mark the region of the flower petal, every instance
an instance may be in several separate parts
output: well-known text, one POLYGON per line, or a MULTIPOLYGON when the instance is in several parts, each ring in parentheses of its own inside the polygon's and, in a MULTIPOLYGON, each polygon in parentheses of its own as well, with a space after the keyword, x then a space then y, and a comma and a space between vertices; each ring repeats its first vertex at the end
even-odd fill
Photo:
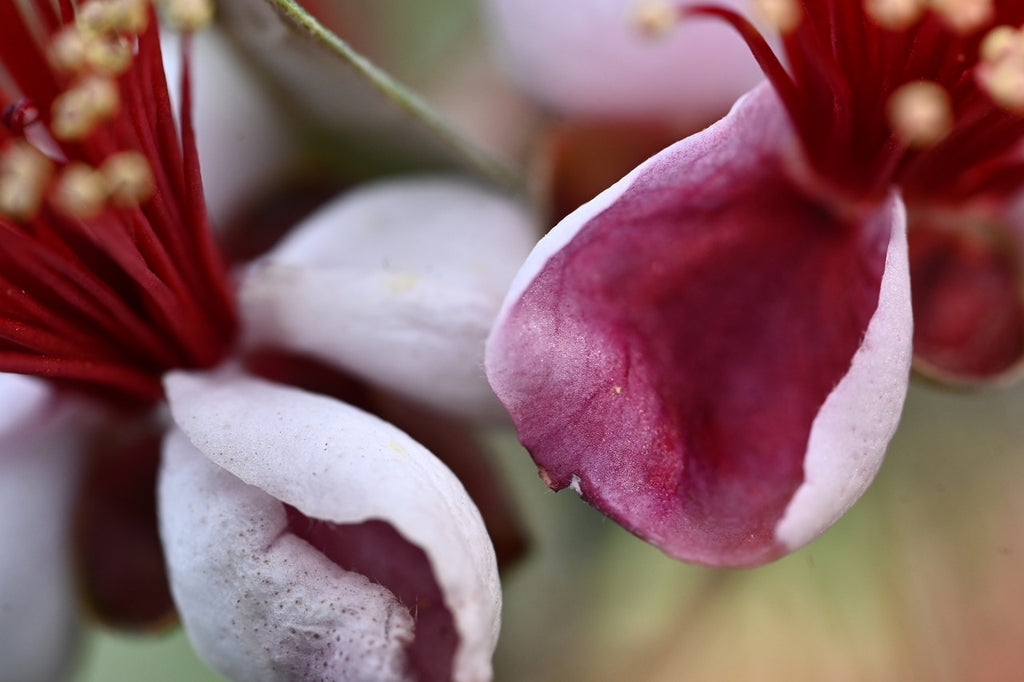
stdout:
POLYGON ((182 432, 168 438, 160 490, 161 520, 175 598, 196 648, 214 666, 237 680, 277 680, 315 665, 318 679, 365 680, 407 679, 406 662, 426 679, 443 667, 430 651, 416 650, 416 640, 444 644, 445 634, 427 631, 432 621, 416 611, 432 609, 428 599, 411 604, 401 594, 413 578, 397 576, 388 589, 366 580, 357 569, 368 561, 391 572, 409 566, 402 558, 424 553, 444 606, 454 623, 454 652, 448 659, 452 679, 466 682, 490 679, 490 659, 498 633, 500 595, 494 554, 478 512, 457 480, 437 459, 403 433, 370 415, 331 399, 229 373, 211 375, 172 373, 165 382, 173 415, 182 432), (373 553, 367 546, 377 540, 385 542, 384 549, 373 553))
MULTIPOLYGON (((485 4, 498 46, 511 73, 532 95, 563 114, 580 117, 661 119, 686 124, 703 123, 723 114, 737 97, 761 80, 761 73, 742 41, 725 27, 710 22, 697 26, 682 25, 669 36, 652 37, 643 35, 630 21, 638 3, 633 0, 590 0, 582 4, 576 0, 490 0, 485 4)), ((746 4, 743 0, 724 0, 720 4, 742 10, 746 4)))
POLYGON ((76 405, 57 403, 44 384, 28 377, 0 374, 0 402, 4 407, 0 423, 0 552, 0 653, 4 679, 14 682, 64 679, 69 670, 79 630, 70 553, 71 506, 77 475, 77 461, 81 453, 83 416, 75 411, 76 405))
POLYGON ((792 133, 773 91, 763 87, 746 97, 723 122, 662 152, 558 225, 538 246, 516 278, 487 348, 487 373, 551 488, 575 487, 583 497, 629 529, 676 557, 710 564, 748 565, 766 562, 811 539, 851 504, 874 476, 898 419, 907 383, 912 329, 902 204, 895 197, 857 220, 806 194, 788 179, 782 149, 792 133))
POLYGON ((509 199, 454 179, 415 178, 375 183, 339 198, 298 227, 289 239, 246 273, 239 296, 250 345, 270 345, 306 354, 446 412, 471 416, 501 414, 482 369, 484 342, 511 279, 533 245, 533 227, 523 210, 509 199))

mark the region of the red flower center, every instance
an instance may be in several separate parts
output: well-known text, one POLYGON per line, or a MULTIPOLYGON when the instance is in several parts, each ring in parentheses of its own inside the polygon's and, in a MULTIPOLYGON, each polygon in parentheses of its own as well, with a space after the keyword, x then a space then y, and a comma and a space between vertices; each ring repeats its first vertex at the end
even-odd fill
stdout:
POLYGON ((954 203, 982 196, 1003 197, 1024 185, 1020 140, 1024 132, 1024 28, 1024 4, 1016 0, 758 0, 763 16, 779 30, 786 66, 749 21, 734 11, 711 4, 688 5, 673 13, 672 22, 684 17, 709 16, 724 20, 736 28, 750 48, 784 104, 800 142, 804 172, 796 172, 814 188, 855 202, 880 200, 894 183, 899 184, 906 199, 954 203))
MULTIPOLYGON (((183 87, 180 138, 177 131, 165 80, 154 10, 146 0, 89 0, 85 2, 38 0, 28 3, 0 2, 0 101, 4 126, 0 128, 0 371, 35 374, 116 397, 151 400, 161 396, 160 377, 169 368, 210 366, 222 359, 233 341, 237 323, 230 287, 207 222, 191 121, 187 75, 183 87)), ((202 13, 202 3, 170 3, 172 13, 192 5, 202 13)), ((203 16, 179 16, 186 24, 203 16)))

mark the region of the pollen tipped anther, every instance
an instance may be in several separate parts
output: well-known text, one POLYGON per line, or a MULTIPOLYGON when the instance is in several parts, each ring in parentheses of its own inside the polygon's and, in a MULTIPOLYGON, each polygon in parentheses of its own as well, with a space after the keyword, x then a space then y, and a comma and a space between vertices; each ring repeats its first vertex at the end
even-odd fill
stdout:
POLYGON ((976 71, 976 77, 980 86, 999 106, 1016 113, 1024 113, 1024 28, 1018 30, 1008 26, 999 26, 990 31, 985 37, 980 46, 980 62, 976 71))
POLYGON ((941 86, 931 81, 916 81, 904 85, 895 90, 890 97, 888 104, 889 123, 897 140, 907 148, 918 149, 930 147, 942 140, 953 129, 953 115, 950 94, 941 86))
POLYGON ((140 33, 148 26, 148 0, 90 0, 80 6, 75 23, 78 29, 86 35, 107 36, 112 34, 133 35, 140 33))
POLYGON ((97 36, 87 40, 85 44, 84 57, 85 64, 96 73, 108 76, 116 76, 122 74, 130 67, 132 60, 132 45, 126 38, 119 36, 97 36))
POLYGON ((904 31, 921 19, 926 9, 926 0, 864 0, 864 10, 866 15, 877 24, 883 28, 893 31, 904 31))
POLYGON ((63 213, 71 218, 88 219, 97 216, 104 208, 108 195, 108 190, 102 174, 85 163, 76 162, 69 165, 61 172, 51 197, 54 206, 63 213))
POLYGON ((981 29, 991 22, 995 15, 993 0, 931 0, 932 8, 952 29, 962 34, 968 34, 981 29))
POLYGON ((20 221, 29 219, 37 213, 53 171, 53 164, 48 158, 27 142, 20 140, 11 144, 0 156, 0 216, 20 221))
POLYGON ((165 20, 176 29, 183 32, 192 32, 207 25, 212 21, 214 14, 214 6, 211 0, 163 0, 161 5, 165 20))
POLYGON ((78 29, 74 27, 67 27, 55 35, 48 48, 48 56, 51 63, 56 69, 66 73, 74 73, 80 71, 85 63, 86 40, 78 29))
POLYGON ((116 84, 108 78, 97 76, 92 76, 82 80, 71 89, 57 97, 53 103, 51 113, 51 126, 53 134, 58 140, 80 140, 91 134, 97 126, 115 116, 120 107, 120 95, 116 84))
POLYGON ((647 37, 659 38, 668 34, 679 23, 679 11, 674 5, 663 0, 643 0, 633 6, 630 18, 631 23, 635 31, 647 37))
POLYGON ((145 156, 136 151, 128 151, 115 154, 104 161, 99 170, 104 179, 111 203, 116 206, 128 206, 145 201, 152 195, 154 188, 154 180, 151 168, 145 156))
POLYGON ((781 33, 788 33, 796 29, 802 18, 802 10, 800 4, 794 0, 755 0, 754 4, 757 14, 769 25, 781 33))

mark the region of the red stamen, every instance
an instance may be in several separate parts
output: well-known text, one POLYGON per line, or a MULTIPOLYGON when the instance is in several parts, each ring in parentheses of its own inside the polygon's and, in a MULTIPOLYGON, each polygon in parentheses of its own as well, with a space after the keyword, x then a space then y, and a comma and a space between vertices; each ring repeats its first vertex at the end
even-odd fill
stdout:
POLYGON ((1014 151, 1024 134, 1024 116, 996 104, 976 78, 981 41, 992 27, 1006 25, 1017 27, 1024 23, 1024 3, 1008 0, 995 0, 993 16, 981 25, 954 27, 954 17, 938 6, 900 27, 885 27, 871 15, 862 0, 793 0, 793 10, 799 12, 799 21, 781 31, 787 64, 785 68, 746 18, 712 3, 682 7, 679 16, 711 16, 732 25, 746 42, 778 94, 791 119, 815 182, 854 200, 880 201, 894 184, 900 184, 905 196, 962 201, 968 192, 1017 190, 994 178, 978 181, 978 168, 1006 167, 1006 156, 1014 151), (905 85, 922 80, 948 92, 952 114, 952 129, 943 140, 919 148, 900 135, 889 118, 892 96, 905 85))
MULTIPOLYGON (((109 36, 131 39, 136 47, 132 65, 117 78, 120 102, 113 116, 92 121, 88 99, 81 104, 85 135, 69 141, 49 132, 51 106, 60 94, 76 84, 78 76, 55 71, 46 58, 48 45, 36 41, 41 27, 46 42, 73 22, 76 8, 70 0, 38 0, 26 8, 17 3, 0 3, 0 59, 18 91, 0 94, 6 128, 0 130, 0 162, 16 140, 28 138, 58 168, 58 182, 65 182, 59 170, 73 163, 96 169, 121 152, 138 152, 146 161, 145 182, 130 185, 151 193, 137 205, 101 203, 98 215, 65 206, 62 213, 44 205, 31 215, 3 217, 3 184, 26 183, 30 189, 50 179, 12 161, 0 176, 0 371, 27 373, 70 382, 110 395, 150 401, 161 396, 160 378, 169 368, 210 366, 223 358, 233 340, 237 323, 231 291, 206 218, 190 111, 189 82, 184 78, 180 139, 171 106, 163 71, 156 20, 151 7, 148 27, 138 36, 109 36), (32 26, 23 11, 34 12, 32 26)), ((87 190, 69 185, 65 191, 87 190)))

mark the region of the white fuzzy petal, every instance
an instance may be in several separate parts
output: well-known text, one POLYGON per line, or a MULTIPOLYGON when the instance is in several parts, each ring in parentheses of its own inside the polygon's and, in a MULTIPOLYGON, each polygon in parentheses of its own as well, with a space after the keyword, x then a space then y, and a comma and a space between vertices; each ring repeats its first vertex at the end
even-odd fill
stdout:
POLYGON ((84 425, 71 405, 56 403, 43 383, 22 376, 0 375, 0 402, 3 406, 0 428, 0 610, 0 677, 7 682, 39 682, 67 679, 79 628, 69 552, 70 544, 71 506, 83 439, 80 428, 84 425))
POLYGON ((877 308, 849 370, 825 401, 812 426, 804 468, 805 478, 776 527, 776 539, 793 550, 811 541, 832 524, 863 494, 881 465, 886 448, 898 424, 909 380, 913 330, 906 234, 906 213, 902 202, 898 201, 893 212, 893 234, 889 245, 877 308))
POLYGON ((245 274, 239 297, 250 345, 268 344, 304 353, 439 409, 463 416, 489 416, 502 414, 483 373, 483 345, 512 277, 534 244, 533 225, 521 207, 509 199, 461 181, 441 178, 417 178, 375 183, 340 197, 298 227, 293 236, 245 274))
MULTIPOLYGON (((485 3, 498 46, 510 72, 526 90, 551 107, 572 116, 657 118, 698 123, 723 114, 737 97, 759 81, 762 73, 739 36, 722 22, 704 19, 685 22, 663 37, 644 36, 632 25, 632 14, 640 3, 632 0, 490 0, 485 3)), ((743 11, 748 3, 743 0, 724 0, 719 4, 743 11)))
MULTIPOLYGON (((183 580, 189 579, 194 590, 193 603, 215 598, 220 587, 207 583, 212 578, 227 584, 234 580, 222 572, 238 565, 239 559, 227 560, 197 578, 188 579, 218 545, 213 541, 219 536, 223 549, 233 553, 233 544, 250 542, 235 530, 223 535, 208 535, 200 545, 194 539, 208 525, 231 523, 254 529, 253 548, 258 550, 291 541, 280 535, 284 516, 270 513, 270 499, 290 504, 308 517, 343 524, 383 520, 426 553, 460 638, 454 661, 454 680, 474 682, 490 679, 490 659, 497 637, 500 613, 500 594, 495 557, 480 516, 456 477, 428 451, 393 426, 338 401, 231 373, 193 374, 174 372, 165 380, 174 420, 194 446, 211 461, 244 482, 253 511, 240 522, 202 502, 209 494, 182 501, 187 482, 172 489, 164 482, 161 489, 161 515, 176 595, 190 631, 201 651, 211 646, 209 623, 198 634, 183 602, 183 580), (172 520, 184 513, 191 516, 182 522, 172 520)), ((305 581, 301 573, 288 574, 268 556, 260 556, 237 581, 258 590, 256 570, 273 571, 274 581, 305 581)), ((222 621, 212 636, 217 645, 217 631, 236 638, 238 632, 222 621)), ((163 478, 171 478, 175 460, 170 457, 163 478)), ((282 549, 276 560, 292 557, 292 549, 282 549)), ((204 614, 205 620, 218 618, 216 609, 204 614)))
POLYGON ((285 510, 280 501, 258 488, 250 486, 204 457, 179 430, 166 439, 159 488, 161 529, 175 600, 187 631, 198 653, 218 671, 239 682, 311 679, 402 681, 403 647, 412 637, 413 623, 408 611, 390 592, 360 575, 342 570, 305 541, 287 532, 285 510))

